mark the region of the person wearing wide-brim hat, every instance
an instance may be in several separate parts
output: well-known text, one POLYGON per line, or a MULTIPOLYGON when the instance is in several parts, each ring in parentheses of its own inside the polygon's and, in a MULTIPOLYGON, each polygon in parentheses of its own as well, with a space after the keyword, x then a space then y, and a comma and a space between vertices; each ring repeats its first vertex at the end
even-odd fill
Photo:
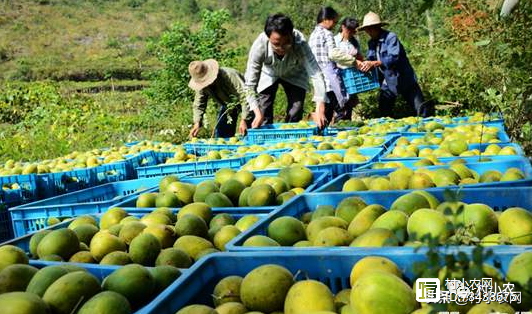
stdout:
POLYGON ((241 121, 239 125, 239 132, 244 135, 247 129, 246 120, 249 111, 244 92, 244 80, 242 75, 235 69, 224 67, 220 67, 217 61, 212 59, 201 61, 194 61, 189 64, 189 73, 191 77, 189 87, 195 91, 195 97, 193 105, 193 120, 194 124, 190 134, 191 137, 196 137, 202 126, 203 118, 210 97, 216 101, 220 106, 219 112, 215 127, 216 137, 231 137, 235 135, 239 111, 241 114, 241 121))
POLYGON ((379 97, 379 108, 381 116, 392 116, 394 106, 398 95, 402 95, 405 100, 411 107, 415 109, 417 115, 425 117, 431 115, 433 110, 430 105, 424 103, 424 99, 423 94, 419 86, 415 72, 410 63, 405 50, 395 33, 388 31, 382 27, 389 24, 381 19, 375 12, 369 12, 364 16, 363 23, 357 30, 364 30, 370 37, 368 44, 367 61, 363 63, 360 69, 365 72, 374 68, 378 69, 381 86, 379 97))

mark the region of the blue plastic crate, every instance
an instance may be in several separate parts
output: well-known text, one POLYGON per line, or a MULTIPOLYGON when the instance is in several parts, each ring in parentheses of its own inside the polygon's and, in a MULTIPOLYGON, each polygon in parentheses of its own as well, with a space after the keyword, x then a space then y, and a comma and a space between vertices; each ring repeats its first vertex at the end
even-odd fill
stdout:
POLYGON ((0 243, 9 240, 13 238, 13 229, 10 217, 9 211, 8 211, 6 206, 1 204, 0 205, 0 243))
POLYGON ((0 204, 2 203, 9 207, 16 205, 33 201, 38 199, 38 187, 37 182, 38 182, 36 174, 30 174, 28 175, 22 175, 0 176, 0 204), (4 184, 12 186, 10 185, 17 183, 20 187, 20 189, 8 190, 5 191, 1 189, 4 184))
MULTIPOLYGON (((501 147, 505 147, 509 146, 514 148, 518 156, 525 156, 524 150, 519 144, 511 143, 486 143, 482 144, 468 144, 468 150, 479 149, 482 153, 490 145, 495 144, 501 147)), ((407 157, 403 158, 395 157, 386 157, 391 154, 396 146, 397 141, 387 149, 380 161, 398 161, 406 159, 425 159, 422 157, 407 157)), ((450 160, 462 158, 463 159, 477 159, 480 157, 485 157, 508 156, 513 157, 516 155, 484 155, 480 156, 466 156, 442 157, 437 159, 444 160, 450 160)), ((433 150, 439 148, 439 145, 417 145, 418 149, 429 148, 433 150)))
POLYGON ((76 191, 95 186, 97 185, 96 167, 91 168, 81 169, 56 173, 38 174, 37 179, 38 194, 40 199, 43 199, 76 191))
MULTIPOLYGON (((412 191, 377 191, 365 192, 335 193, 312 193, 301 195, 291 200, 269 215, 259 223, 237 236, 227 244, 226 249, 232 252, 269 251, 296 251, 321 249, 316 247, 303 248, 291 247, 242 247, 243 243, 252 236, 259 235, 267 235, 267 229, 271 222, 280 217, 287 216, 298 218, 305 213, 314 211, 319 205, 329 205, 336 208, 340 202, 346 198, 354 196, 360 197, 368 204, 378 204, 389 209, 395 200, 412 191)), ((485 204, 500 212, 511 207, 522 207, 532 212, 532 187, 521 187, 519 188, 496 188, 474 189, 446 189, 449 191, 460 192, 462 196, 461 201, 467 203, 480 203, 485 204)), ((492 247, 497 252, 528 249, 532 250, 532 246, 506 245, 492 247)), ((363 248, 378 253, 401 250, 412 251, 411 247, 384 247, 380 248, 363 248)), ((446 190, 442 189, 429 192, 441 202, 445 201, 446 190)), ((326 248, 327 251, 346 250, 361 250, 361 248, 339 247, 326 248)), ((468 246, 460 246, 461 250, 468 246)))
MULTIPOLYGON (((276 264, 289 270, 296 277, 295 281, 310 279, 317 280, 328 286, 332 293, 335 294, 344 289, 350 288, 350 274, 353 267, 358 261, 367 256, 375 253, 361 249, 356 252, 330 252, 326 251, 314 252, 277 252, 273 254, 269 252, 260 252, 212 254, 193 266, 147 306, 134 314, 173 314, 189 304, 203 304, 213 307, 212 298, 212 293, 216 284, 222 279, 228 276, 237 276, 244 277, 255 268, 268 264, 276 264)), ((392 254, 375 254, 388 258, 394 262, 403 274, 406 281, 413 284, 415 280, 414 263, 426 261, 425 251, 419 253, 407 252, 392 254)), ((519 252, 509 252, 488 259, 486 263, 493 265, 501 265, 501 271, 506 274, 511 259, 519 252)), ((458 254, 453 249, 441 253, 458 254)), ((470 251, 464 253, 471 255, 470 251)))
MULTIPOLYGON (((489 170, 496 170, 503 172, 510 168, 514 167, 520 169, 525 175, 525 179, 513 181, 482 183, 464 185, 463 188, 507 187, 513 187, 532 186, 532 167, 528 159, 524 158, 517 158, 512 160, 502 161, 471 163, 467 165, 470 169, 475 171, 480 175, 489 170)), ((342 191, 343 184, 351 178, 356 177, 358 178, 374 176, 385 176, 396 170, 394 169, 379 169, 365 170, 343 174, 315 191, 316 192, 338 192, 342 191)), ((430 166, 430 169, 448 168, 447 166, 430 166)), ((428 191, 446 189, 444 188, 435 187, 427 189, 428 191)), ((414 167, 411 169, 423 168, 427 168, 425 167, 414 167)))
POLYGON ((370 71, 365 73, 358 70, 354 68, 349 68, 345 69, 340 69, 340 76, 341 76, 347 93, 351 95, 353 94, 357 94, 376 89, 380 88, 380 84, 377 69, 374 69, 370 71))
POLYGON ((313 135, 317 134, 317 128, 314 123, 309 125, 313 126, 309 128, 291 129, 279 129, 284 124, 278 123, 274 124, 269 124, 265 125, 258 129, 248 129, 247 134, 247 140, 249 144, 263 144, 269 142, 275 142, 305 138, 309 138, 313 135))
MULTIPOLYGON (((304 190, 307 192, 311 192, 327 183, 329 179, 329 173, 322 171, 313 171, 314 178, 314 182, 304 190)), ((214 175, 210 175, 206 176, 194 176, 188 177, 180 181, 191 183, 196 185, 206 180, 210 180, 214 179, 214 175)), ((131 208, 135 208, 138 195, 128 199, 116 204, 111 207, 131 208)), ((279 170, 264 170, 262 171, 254 171, 253 173, 255 177, 274 176, 278 174, 279 170)), ((158 187, 154 187, 156 188, 151 189, 145 192, 158 192, 158 187)))
POLYGON ((195 162, 187 162, 175 164, 167 164, 145 167, 140 167, 136 169, 138 178, 146 178, 170 175, 180 175, 184 174, 199 175, 210 175, 223 168, 239 169, 242 165, 242 158, 231 158, 219 160, 195 162))
POLYGON ((159 184, 160 178, 142 179, 110 183, 50 198, 16 207, 10 209, 11 218, 15 236, 19 237, 26 234, 37 231, 46 227, 46 220, 51 217, 74 217, 87 214, 97 214, 105 212, 109 207, 128 198, 141 193, 140 189, 152 189, 159 184))

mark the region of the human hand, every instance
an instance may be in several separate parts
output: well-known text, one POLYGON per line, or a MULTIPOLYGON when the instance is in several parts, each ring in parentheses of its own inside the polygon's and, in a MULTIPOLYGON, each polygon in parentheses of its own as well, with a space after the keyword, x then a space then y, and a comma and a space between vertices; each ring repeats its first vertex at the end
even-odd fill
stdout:
POLYGON ((365 62, 361 62, 361 64, 359 68, 359 70, 363 72, 367 72, 373 68, 373 62, 371 61, 363 61, 365 62))
POLYGON ((316 109, 314 116, 314 118, 315 122, 320 129, 324 127, 326 123, 325 110, 325 103, 322 102, 317 104, 316 109))
POLYGON ((247 124, 245 120, 243 118, 240 122, 239 128, 239 132, 241 135, 245 135, 247 131, 247 124))
POLYGON ((189 137, 192 138, 197 136, 201 128, 201 127, 200 123, 195 123, 192 128, 189 134, 189 137))
POLYGON ((255 114, 255 117, 252 123, 252 128, 259 128, 264 120, 264 116, 260 110, 259 108, 253 110, 255 114))

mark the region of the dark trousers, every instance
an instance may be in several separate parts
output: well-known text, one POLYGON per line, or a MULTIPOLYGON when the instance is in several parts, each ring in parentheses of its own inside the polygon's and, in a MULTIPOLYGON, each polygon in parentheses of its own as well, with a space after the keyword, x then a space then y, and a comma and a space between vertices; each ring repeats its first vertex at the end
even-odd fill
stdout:
POLYGON ((227 138, 235 136, 237 123, 238 123, 238 116, 240 111, 238 108, 234 108, 228 111, 227 112, 227 107, 228 106, 224 105, 220 108, 217 119, 217 124, 215 128, 215 137, 227 138))
MULTIPOLYGON (((259 108, 264 116, 264 120, 263 124, 272 124, 274 120, 274 104, 276 95, 279 85, 281 85, 286 93, 287 103, 285 122, 297 122, 301 120, 303 115, 304 102, 306 93, 306 90, 282 80, 277 80, 275 83, 260 93, 258 98, 259 108)), ((249 127, 254 118, 253 112, 250 112, 247 122, 249 127)))
MULTIPOLYGON (((424 97, 422 92, 417 82, 413 82, 415 83, 409 88, 402 88, 398 89, 398 93, 403 96, 408 105, 415 110, 417 116, 426 117, 430 116, 434 113, 431 104, 424 104, 424 97)), ((379 109, 381 117, 392 117, 393 115, 395 103, 398 95, 396 95, 389 89, 387 85, 382 85, 379 96, 379 109)))
POLYGON ((354 108, 358 102, 358 97, 352 94, 347 103, 341 108, 333 91, 327 92, 327 93, 328 102, 326 104, 326 109, 325 114, 328 124, 334 121, 351 120, 352 112, 354 108))

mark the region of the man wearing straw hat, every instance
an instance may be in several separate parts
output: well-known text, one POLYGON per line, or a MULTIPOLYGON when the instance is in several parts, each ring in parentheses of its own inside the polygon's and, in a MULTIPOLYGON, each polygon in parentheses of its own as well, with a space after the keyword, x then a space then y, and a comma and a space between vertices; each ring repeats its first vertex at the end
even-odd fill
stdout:
POLYGON ((244 82, 243 77, 237 70, 230 68, 220 67, 217 61, 213 59, 209 59, 204 61, 194 61, 189 64, 189 71, 191 78, 188 86, 195 91, 195 97, 193 105, 193 119, 194 125, 190 132, 190 137, 196 137, 202 125, 203 117, 210 97, 216 101, 220 106, 220 108, 215 129, 216 137, 221 137, 225 138, 234 136, 236 132, 236 127, 238 118, 238 114, 241 110, 241 121, 239 125, 239 133, 245 134, 247 127, 245 120, 248 114, 248 108, 244 92, 244 82))
POLYGON ((358 30, 364 30, 371 38, 368 44, 368 50, 367 57, 368 61, 364 62, 360 70, 366 72, 374 68, 378 68, 379 76, 381 80, 381 88, 379 98, 379 109, 382 116, 392 116, 395 103, 398 95, 402 95, 408 105, 415 109, 417 115, 425 117, 431 115, 432 111, 429 105, 424 103, 424 98, 413 69, 406 54, 404 47, 398 39, 396 34, 382 28, 383 26, 389 24, 380 19, 376 13, 370 12, 364 15, 363 24, 358 30))

